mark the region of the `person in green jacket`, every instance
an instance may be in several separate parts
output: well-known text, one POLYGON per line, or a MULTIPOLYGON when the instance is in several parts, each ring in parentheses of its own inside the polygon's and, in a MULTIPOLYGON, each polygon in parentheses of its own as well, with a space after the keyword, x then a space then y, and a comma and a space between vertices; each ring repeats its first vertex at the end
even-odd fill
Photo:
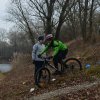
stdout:
MULTIPOLYGON (((48 34, 45 38, 45 42, 47 42, 47 44, 45 48, 41 54, 38 56, 42 56, 42 54, 44 54, 47 50, 48 52, 48 49, 52 48, 53 50, 53 54, 52 54, 54 66, 58 69, 58 63, 59 63, 64 59, 65 59, 68 52, 68 46, 62 42, 58 40, 54 39, 53 35, 52 34, 48 34)), ((55 71, 55 73, 59 72, 57 71, 59 70, 55 71)))

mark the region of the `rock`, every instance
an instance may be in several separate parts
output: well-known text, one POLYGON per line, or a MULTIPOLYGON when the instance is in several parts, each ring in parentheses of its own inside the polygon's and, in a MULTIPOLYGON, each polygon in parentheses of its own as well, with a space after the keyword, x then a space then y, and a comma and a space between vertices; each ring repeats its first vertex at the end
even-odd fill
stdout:
POLYGON ((31 87, 30 92, 32 92, 36 89, 34 88, 32 88, 31 87))
POLYGON ((50 81, 55 81, 57 79, 54 78, 50 81))

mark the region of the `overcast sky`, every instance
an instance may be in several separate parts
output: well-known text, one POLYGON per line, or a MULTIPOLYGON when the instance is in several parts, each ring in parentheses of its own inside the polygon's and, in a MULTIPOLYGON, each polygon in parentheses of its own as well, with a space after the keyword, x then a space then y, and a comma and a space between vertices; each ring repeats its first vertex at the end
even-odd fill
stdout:
POLYGON ((7 8, 9 5, 9 0, 0 0, 0 28, 5 28, 3 29, 9 30, 9 29, 12 25, 13 24, 6 21, 5 20, 7 16, 7 8))

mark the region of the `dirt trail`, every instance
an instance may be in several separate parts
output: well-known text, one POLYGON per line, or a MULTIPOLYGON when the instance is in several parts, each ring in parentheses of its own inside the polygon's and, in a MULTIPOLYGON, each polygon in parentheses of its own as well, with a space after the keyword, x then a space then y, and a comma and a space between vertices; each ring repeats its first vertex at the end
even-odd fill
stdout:
POLYGON ((67 94, 71 92, 72 94, 72 92, 76 92, 76 91, 85 89, 89 88, 93 86, 95 86, 99 84, 100 84, 100 80, 98 80, 92 83, 85 83, 83 84, 70 87, 68 87, 60 89, 46 93, 36 96, 29 98, 31 99, 25 99, 28 100, 49 100, 54 97, 64 94, 67 94))

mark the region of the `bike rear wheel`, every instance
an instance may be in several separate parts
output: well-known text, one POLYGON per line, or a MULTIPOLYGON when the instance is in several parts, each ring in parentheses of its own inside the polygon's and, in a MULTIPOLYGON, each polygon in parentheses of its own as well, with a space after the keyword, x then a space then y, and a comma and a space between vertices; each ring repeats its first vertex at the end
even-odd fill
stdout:
POLYGON ((75 71, 82 70, 82 65, 80 61, 78 59, 74 58, 67 58, 69 59, 65 60, 64 65, 64 67, 70 69, 71 71, 75 71))
POLYGON ((45 87, 50 81, 50 72, 48 68, 42 67, 44 68, 39 69, 36 74, 36 78, 37 84, 39 87, 45 87))

